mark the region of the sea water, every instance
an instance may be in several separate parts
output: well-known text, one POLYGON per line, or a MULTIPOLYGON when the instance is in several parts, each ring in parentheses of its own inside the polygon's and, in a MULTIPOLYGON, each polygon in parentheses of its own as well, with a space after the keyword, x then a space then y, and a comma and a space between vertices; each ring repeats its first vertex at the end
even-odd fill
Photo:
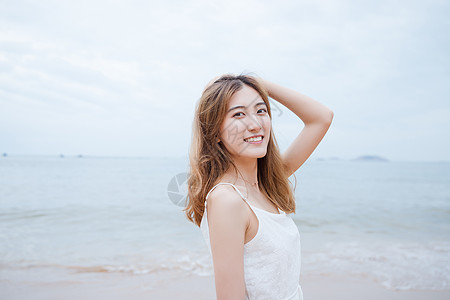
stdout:
MULTIPOLYGON (((176 195, 184 196, 183 179, 188 171, 188 158, 138 158, 9 156, 0 158, 0 284, 25 281, 53 282, 59 280, 94 280, 102 274, 119 274, 130 277, 146 274, 153 275, 156 283, 160 273, 166 271, 195 276, 209 276, 213 274, 212 262, 199 228, 187 220, 176 195)), ((389 289, 408 290, 439 290, 450 289, 450 162, 404 162, 312 161, 306 162, 290 179, 295 186, 296 213, 291 215, 300 230, 302 249, 302 276, 310 274, 350 274, 370 277, 389 289)))

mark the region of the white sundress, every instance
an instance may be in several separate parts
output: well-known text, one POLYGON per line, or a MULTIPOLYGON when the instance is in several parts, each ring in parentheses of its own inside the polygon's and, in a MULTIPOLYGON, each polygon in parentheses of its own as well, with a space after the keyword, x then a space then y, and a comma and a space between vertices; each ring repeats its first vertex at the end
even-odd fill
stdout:
MULTIPOLYGON (((278 209, 279 214, 271 213, 263 209, 254 206, 250 204, 237 187, 230 183, 219 183, 212 188, 207 194, 206 199, 214 188, 219 185, 226 184, 233 186, 242 198, 249 206, 255 214, 258 220, 259 224, 257 233, 254 238, 244 245, 244 274, 247 300, 303 300, 303 293, 299 283, 301 264, 301 246, 299 230, 290 215, 278 209)), ((206 200, 205 201, 205 210, 200 225, 202 233, 212 258, 212 255, 209 234, 209 229, 207 219, 206 200)))

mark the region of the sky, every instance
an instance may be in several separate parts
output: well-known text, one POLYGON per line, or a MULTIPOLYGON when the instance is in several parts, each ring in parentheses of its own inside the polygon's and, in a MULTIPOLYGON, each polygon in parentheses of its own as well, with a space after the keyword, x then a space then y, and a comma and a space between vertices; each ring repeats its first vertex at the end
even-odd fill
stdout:
MULTIPOLYGON (((19 155, 154 156, 184 157, 188 155, 195 106, 205 85, 215 76, 226 73, 250 73, 308 95, 334 111, 333 124, 311 157, 351 159, 363 155, 378 155, 394 161, 450 161, 450 1, 355 1, 310 0, 306 1, 98 1, 27 1, 0 1, 0 153, 19 155)), ((276 137, 282 152, 304 127, 302 121, 285 107, 271 99, 279 109, 272 121, 276 137)))

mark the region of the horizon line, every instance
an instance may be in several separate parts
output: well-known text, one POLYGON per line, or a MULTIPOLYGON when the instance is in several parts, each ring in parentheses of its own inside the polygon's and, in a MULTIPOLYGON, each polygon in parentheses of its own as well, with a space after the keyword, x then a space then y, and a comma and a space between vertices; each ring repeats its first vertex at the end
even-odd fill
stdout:
MULTIPOLYGON (((15 157, 39 157, 80 158, 131 158, 135 159, 158 158, 187 159, 190 158, 188 154, 183 156, 175 155, 104 155, 78 154, 66 154, 62 153, 58 154, 25 154, 0 152, 0 158, 15 157)), ((344 158, 336 156, 324 157, 312 157, 308 158, 306 162, 310 161, 364 161, 364 159, 359 159, 368 156, 381 158, 381 160, 373 160, 373 162, 434 162, 439 163, 437 162, 449 163, 450 160, 405 160, 391 159, 378 155, 369 155, 361 155, 351 158, 344 158)), ((367 162, 372 161, 368 159, 367 162)))

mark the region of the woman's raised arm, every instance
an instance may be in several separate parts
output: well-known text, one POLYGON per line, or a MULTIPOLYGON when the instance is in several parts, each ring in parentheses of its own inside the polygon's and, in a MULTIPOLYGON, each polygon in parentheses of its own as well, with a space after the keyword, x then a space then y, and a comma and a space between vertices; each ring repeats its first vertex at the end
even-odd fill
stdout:
POLYGON ((286 151, 282 155, 283 161, 287 169, 289 176, 293 174, 307 159, 315 149, 323 138, 330 126, 334 115, 333 111, 324 105, 309 97, 293 90, 263 79, 257 79, 260 80, 268 92, 269 96, 286 107, 299 117, 305 125, 303 129, 290 145, 286 151))

